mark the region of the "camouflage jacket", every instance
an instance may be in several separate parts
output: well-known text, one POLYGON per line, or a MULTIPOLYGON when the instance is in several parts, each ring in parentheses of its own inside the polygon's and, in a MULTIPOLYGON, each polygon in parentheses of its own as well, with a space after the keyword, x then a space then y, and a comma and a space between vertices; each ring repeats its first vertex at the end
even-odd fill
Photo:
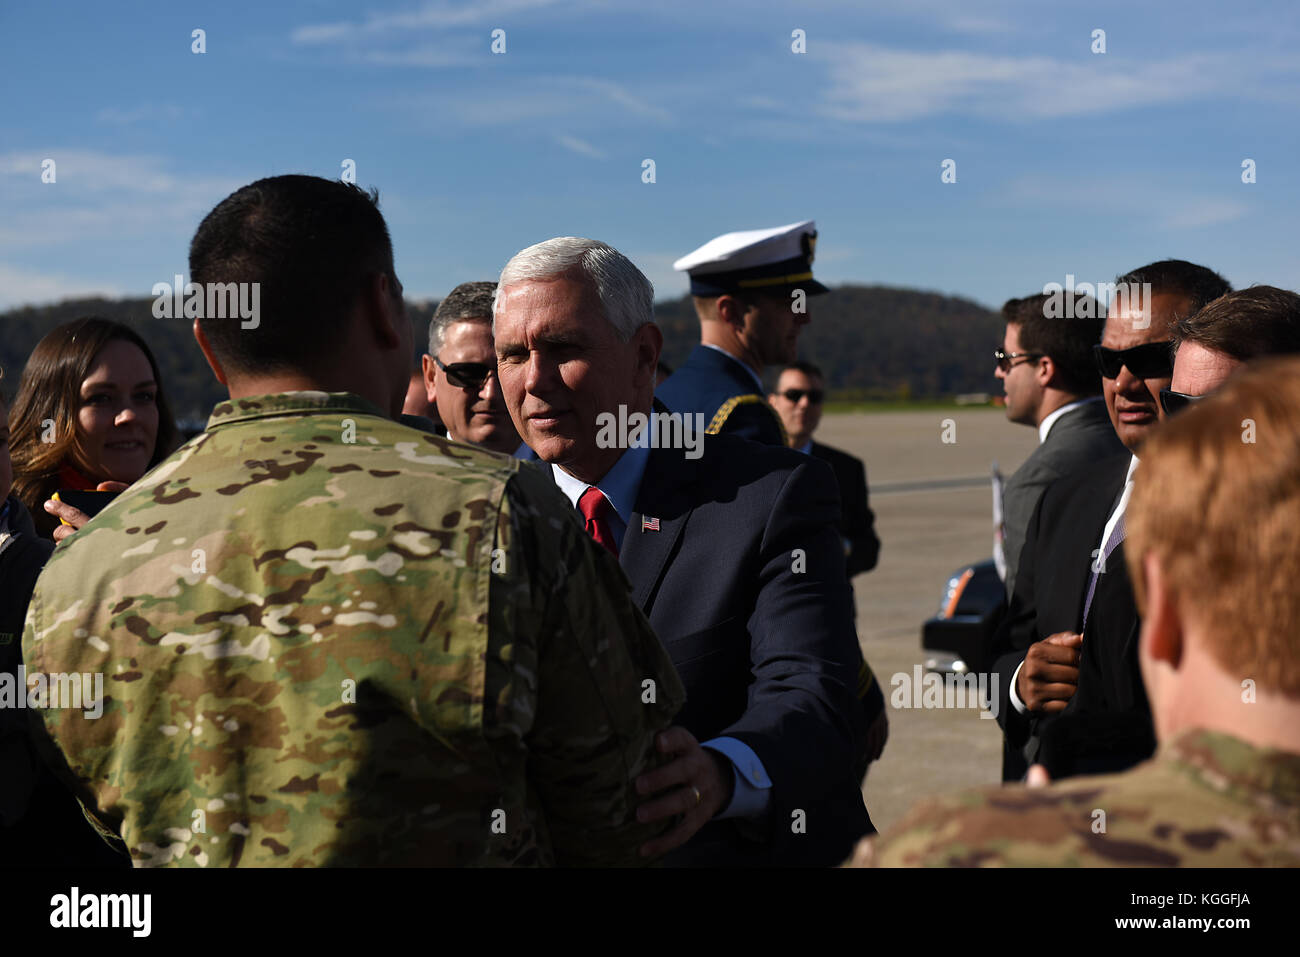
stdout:
POLYGON ((1162 746, 1153 759, 1123 774, 1074 779, 1044 788, 1013 786, 974 791, 917 805, 901 822, 878 839, 876 847, 861 843, 852 863, 886 866, 1138 866, 1235 867, 1300 865, 1300 754, 1255 747, 1227 734, 1189 730, 1162 746))
POLYGON ((29 672, 103 674, 104 702, 98 720, 51 700, 38 714, 58 753, 48 753, 102 829, 119 833, 137 866, 614 864, 639 863, 639 844, 667 828, 636 822, 634 776, 657 763, 652 735, 668 725, 684 699, 681 683, 612 558, 590 540, 547 475, 515 460, 406 428, 354 395, 301 392, 230 400, 217 406, 206 428, 133 486, 56 551, 37 584, 24 628, 23 653, 29 672))

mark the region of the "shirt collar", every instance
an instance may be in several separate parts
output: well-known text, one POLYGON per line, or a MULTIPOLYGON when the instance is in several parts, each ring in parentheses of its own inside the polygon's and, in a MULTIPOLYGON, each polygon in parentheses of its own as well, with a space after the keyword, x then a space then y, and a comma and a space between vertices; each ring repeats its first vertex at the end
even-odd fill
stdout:
POLYGON ((804 454, 811 454, 812 445, 814 440, 810 439, 796 450, 804 454))
POLYGON ((1101 401, 1101 397, 1091 397, 1067 403, 1055 410, 1043 419, 1038 428, 1040 444, 1046 441, 1052 427, 1063 415, 1088 403, 1092 402, 1101 401))
MULTIPOLYGON (((610 502, 624 525, 629 525, 650 452, 649 445, 641 447, 633 446, 628 448, 609 471, 595 484, 610 502)), ((591 485, 571 475, 556 464, 552 464, 552 471, 556 484, 576 508, 579 498, 591 485)))
POLYGON ((743 369, 754 381, 757 391, 761 394, 765 391, 761 379, 753 369, 736 357, 719 346, 707 343, 700 343, 705 348, 711 349, 722 354, 730 359, 743 369))
POLYGON ((384 412, 367 400, 355 394, 342 392, 336 393, 317 391, 298 391, 245 397, 223 401, 215 406, 206 428, 210 430, 236 422, 285 415, 305 415, 347 413, 374 416, 392 420, 384 412))
POLYGON ((1137 455, 1133 453, 1126 476, 1126 484, 1133 482, 1133 476, 1139 464, 1139 459, 1137 455))

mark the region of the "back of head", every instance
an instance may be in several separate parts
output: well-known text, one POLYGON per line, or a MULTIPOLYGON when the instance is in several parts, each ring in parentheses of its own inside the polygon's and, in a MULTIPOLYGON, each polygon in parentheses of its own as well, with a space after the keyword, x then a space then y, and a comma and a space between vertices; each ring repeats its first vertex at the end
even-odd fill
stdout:
POLYGON ((155 357, 143 338, 127 325, 99 317, 85 317, 57 326, 36 344, 22 373, 9 414, 11 451, 14 471, 14 493, 39 517, 46 515, 40 506, 57 487, 60 467, 84 455, 78 440, 78 414, 82 405, 81 388, 102 348, 117 339, 137 346, 149 362, 156 385, 155 401, 158 412, 158 428, 149 466, 157 465, 176 447, 178 434, 155 357))
POLYGON ((1093 347, 1101 338, 1105 320, 1104 312, 1093 297, 1064 291, 1065 300, 1059 314, 1052 308, 1053 297, 1045 293, 1006 301, 1001 310, 1005 322, 1017 325, 1021 353, 1043 354, 1053 360, 1059 382, 1057 388, 1075 396, 1091 396, 1101 393, 1101 379, 1094 360, 1093 347))
POLYGON ((1300 698, 1300 671, 1294 665, 1300 653, 1300 590, 1295 587, 1300 568, 1300 357, 1268 360, 1244 368, 1213 395, 1164 423, 1145 444, 1127 517, 1129 565, 1139 609, 1146 609, 1143 555, 1155 553, 1175 601, 1203 626, 1209 652, 1226 673, 1254 679, 1259 689, 1300 698))
POLYGON ((636 330, 654 319, 654 294, 652 284, 626 256, 603 242, 577 237, 557 237, 526 248, 511 258, 500 275, 494 301, 494 310, 500 304, 502 288, 515 283, 552 279, 566 274, 583 276, 597 292, 606 320, 610 322, 621 341, 627 342, 636 330))
POLYGON ((368 194, 354 185, 307 175, 285 175, 258 180, 228 196, 203 219, 190 246, 191 281, 207 289, 212 284, 258 284, 260 314, 252 329, 233 319, 203 318, 200 324, 218 359, 229 369, 248 374, 262 374, 288 369, 314 371, 339 348, 350 312, 373 275, 387 274, 397 289, 388 229, 377 207, 377 192, 368 194))
POLYGON ((1232 287, 1224 278, 1212 270, 1183 260, 1165 260, 1148 264, 1118 277, 1116 281, 1116 286, 1140 286, 1149 284, 1154 295, 1169 294, 1190 300, 1189 314, 1198 311, 1215 299, 1231 291, 1232 287))
POLYGON ((1250 361, 1259 357, 1300 353, 1300 294, 1268 285, 1256 285, 1220 296, 1195 313, 1180 320, 1174 330, 1175 350, 1184 342, 1192 342, 1242 362, 1250 361))
POLYGON ((493 281, 474 281, 459 284, 440 302, 430 322, 428 351, 430 355, 437 355, 443 345, 448 327, 457 322, 472 320, 481 320, 491 323, 493 305, 497 284, 493 281))

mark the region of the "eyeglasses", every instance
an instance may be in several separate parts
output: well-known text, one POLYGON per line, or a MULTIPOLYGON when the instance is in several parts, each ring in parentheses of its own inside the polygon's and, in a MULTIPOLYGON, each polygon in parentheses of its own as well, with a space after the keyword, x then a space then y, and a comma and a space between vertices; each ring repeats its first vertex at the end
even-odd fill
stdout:
POLYGON ((1094 353, 1099 371, 1103 378, 1112 379, 1117 377, 1121 367, 1127 367, 1132 375, 1140 379, 1165 378, 1173 374, 1172 342, 1157 342, 1137 346, 1124 350, 1114 350, 1098 345, 1094 345, 1094 353))
POLYGON ((1174 391, 1170 389, 1160 389, 1159 394, 1162 408, 1167 416, 1172 416, 1186 408, 1193 403, 1206 397, 1202 395, 1192 395, 1174 391))
POLYGON ((442 370, 451 384, 464 389, 477 392, 481 390, 488 376, 496 373, 495 365, 468 362, 446 365, 439 358, 433 357, 437 367, 442 370))
POLYGON ((782 396, 789 401, 796 404, 806 396, 811 404, 816 405, 822 404, 825 396, 824 390, 818 389, 809 390, 795 389, 787 389, 777 394, 782 396))
POLYGON ((1035 360, 1042 357, 1043 353, 1020 352, 1006 353, 1001 350, 994 350, 994 356, 999 369, 1005 373, 1009 371, 1012 367, 1024 363, 1014 363, 1010 360, 1017 358, 1023 358, 1027 361, 1035 360))

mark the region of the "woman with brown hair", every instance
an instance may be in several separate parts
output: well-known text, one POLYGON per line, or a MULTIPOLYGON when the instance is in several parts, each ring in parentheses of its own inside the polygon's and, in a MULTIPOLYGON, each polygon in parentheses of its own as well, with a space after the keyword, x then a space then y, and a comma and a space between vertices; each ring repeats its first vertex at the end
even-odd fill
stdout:
POLYGON ((23 372, 9 416, 14 477, 13 492, 31 511, 39 535, 50 536, 59 523, 43 506, 58 488, 95 489, 100 482, 134 483, 175 449, 178 434, 162 385, 156 361, 143 339, 128 326, 103 318, 89 317, 61 325, 45 336, 33 350, 23 372))

